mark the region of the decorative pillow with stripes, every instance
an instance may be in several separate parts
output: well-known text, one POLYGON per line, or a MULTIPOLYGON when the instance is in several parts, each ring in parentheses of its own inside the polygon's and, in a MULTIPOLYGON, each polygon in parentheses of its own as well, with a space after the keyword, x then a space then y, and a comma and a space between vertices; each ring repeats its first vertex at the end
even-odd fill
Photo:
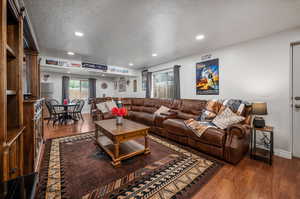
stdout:
POLYGON ((220 113, 213 119, 212 123, 217 126, 217 127, 221 129, 225 129, 230 126, 230 125, 239 123, 244 120, 245 120, 245 117, 240 116, 235 113, 228 107, 226 109, 220 113))
POLYGON ((228 107, 235 113, 238 115, 243 115, 245 110, 245 106, 249 104, 248 102, 242 100, 236 99, 227 99, 229 100, 224 100, 222 103, 223 106, 221 107, 219 111, 221 112, 228 107))

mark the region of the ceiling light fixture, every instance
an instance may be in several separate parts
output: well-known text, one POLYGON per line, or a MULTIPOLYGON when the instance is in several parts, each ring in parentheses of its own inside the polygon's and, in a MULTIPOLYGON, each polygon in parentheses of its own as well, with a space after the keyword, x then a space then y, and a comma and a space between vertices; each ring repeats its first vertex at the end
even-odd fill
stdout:
POLYGON ((155 53, 153 53, 152 56, 155 57, 158 55, 155 53))
POLYGON ((84 33, 80 32, 75 32, 75 36, 81 37, 84 36, 84 33))
POLYGON ((134 64, 130 62, 129 65, 129 66, 133 66, 134 64))
POLYGON ((67 54, 72 56, 76 53, 73 52, 68 52, 67 54))
POLYGON ((206 37, 202 34, 200 35, 198 35, 194 38, 197 40, 201 40, 205 38, 206 37))

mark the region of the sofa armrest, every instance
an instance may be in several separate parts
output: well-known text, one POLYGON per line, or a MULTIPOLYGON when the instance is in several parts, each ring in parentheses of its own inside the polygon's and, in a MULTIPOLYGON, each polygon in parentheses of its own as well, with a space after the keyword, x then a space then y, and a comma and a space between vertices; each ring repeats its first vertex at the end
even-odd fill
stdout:
POLYGON ((168 119, 175 118, 176 118, 176 115, 178 114, 174 113, 170 114, 172 113, 168 114, 164 114, 156 115, 155 116, 154 122, 156 127, 158 127, 162 128, 163 126, 163 122, 168 119))
POLYGON ((243 124, 236 124, 227 128, 227 135, 225 145, 224 157, 226 161, 236 164, 242 159, 247 152, 249 148, 250 141, 250 137, 251 129, 249 125, 243 124))
POLYGON ((249 133, 250 133, 251 127, 249 125, 245 124, 234 124, 227 128, 227 136, 236 136, 240 139, 244 138, 248 132, 249 133))

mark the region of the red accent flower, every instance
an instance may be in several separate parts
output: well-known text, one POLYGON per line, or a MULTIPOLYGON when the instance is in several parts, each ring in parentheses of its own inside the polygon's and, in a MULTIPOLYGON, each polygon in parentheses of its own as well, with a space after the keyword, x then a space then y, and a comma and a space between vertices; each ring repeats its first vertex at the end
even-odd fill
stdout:
POLYGON ((120 108, 114 107, 112 110, 112 115, 117 116, 118 116, 122 117, 127 115, 127 109, 124 107, 120 108))

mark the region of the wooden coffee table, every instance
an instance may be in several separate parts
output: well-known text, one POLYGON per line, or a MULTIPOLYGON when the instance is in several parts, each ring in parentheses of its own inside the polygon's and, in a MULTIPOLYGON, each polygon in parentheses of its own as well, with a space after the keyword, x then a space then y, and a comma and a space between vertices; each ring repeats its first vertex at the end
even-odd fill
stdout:
POLYGON ((143 153, 148 155, 150 152, 148 141, 148 136, 147 138, 149 127, 123 118, 123 125, 116 125, 116 119, 110 119, 108 120, 95 121, 96 130, 95 134, 96 142, 112 159, 111 164, 115 167, 121 166, 121 160, 123 160, 143 153), (145 141, 144 140, 144 145, 140 144, 133 139, 144 137, 145 141))

